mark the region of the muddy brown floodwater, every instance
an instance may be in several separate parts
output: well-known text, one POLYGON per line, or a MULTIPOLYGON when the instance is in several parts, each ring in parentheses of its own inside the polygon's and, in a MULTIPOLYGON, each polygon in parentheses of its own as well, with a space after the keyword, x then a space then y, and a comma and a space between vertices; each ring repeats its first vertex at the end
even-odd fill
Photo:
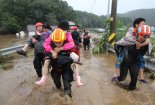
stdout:
MULTIPOLYGON (((72 99, 67 99, 64 97, 63 90, 57 90, 54 85, 50 76, 50 74, 47 82, 45 86, 38 86, 34 84, 38 79, 32 65, 33 59, 30 57, 22 57, 19 59, 14 61, 15 66, 11 70, 0 72, 0 105, 155 105, 155 92, 152 87, 154 87, 155 85, 152 80, 146 79, 150 82, 147 84, 143 84, 139 82, 138 81, 138 86, 139 90, 133 91, 129 91, 129 92, 111 83, 111 79, 113 75, 114 63, 116 58, 115 58, 114 54, 104 54, 94 55, 89 51, 83 51, 82 49, 81 60, 83 64, 80 68, 80 73, 82 80, 83 81, 85 85, 79 88, 75 87, 75 82, 72 83, 72 87, 73 97, 72 99)), ((129 82, 130 79, 128 79, 124 82, 129 82)))
POLYGON ((7 48, 7 47, 11 47, 19 45, 26 43, 26 40, 28 40, 28 36, 25 36, 22 40, 21 38, 17 38, 16 35, 10 34, 8 35, 0 35, 0 41, 1 45, 0 43, 0 49, 7 48))

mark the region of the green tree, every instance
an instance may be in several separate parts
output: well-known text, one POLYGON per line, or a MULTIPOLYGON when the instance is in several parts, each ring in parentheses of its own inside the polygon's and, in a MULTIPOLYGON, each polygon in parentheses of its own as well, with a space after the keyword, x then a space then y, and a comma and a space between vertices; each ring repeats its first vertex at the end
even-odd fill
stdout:
MULTIPOLYGON (((90 13, 78 11, 74 11, 72 7, 70 6, 67 5, 69 4, 65 1, 59 0, 0 0, 0 28, 10 32, 12 33, 17 32, 22 29, 22 30, 25 29, 27 24, 34 24, 38 21, 45 22, 47 22, 52 25, 55 25, 61 20, 75 21, 80 27, 85 27, 89 28, 89 27, 93 28, 102 27, 106 27, 106 25, 102 23, 105 19, 105 16, 100 16, 90 13)), ((123 21, 123 23, 127 24, 129 19, 125 18, 120 18, 121 21, 123 21)))
POLYGON ((63 19, 64 20, 74 20, 75 18, 74 9, 73 11, 72 7, 68 6, 67 2, 60 0, 1 0, 0 3, 0 23, 1 23, 0 27, 12 33, 13 31, 13 33, 25 28, 27 24, 33 24, 38 21, 45 22, 47 22, 51 24, 57 24, 58 22, 59 21, 63 19), (15 27, 10 27, 13 26, 15 27))
POLYGON ((0 23, 3 25, 1 26, 3 30, 6 30, 11 33, 15 33, 21 29, 20 25, 16 24, 18 23, 17 19, 18 21, 17 17, 10 15, 10 13, 2 13, 3 17, 0 17, 1 19, 0 23))

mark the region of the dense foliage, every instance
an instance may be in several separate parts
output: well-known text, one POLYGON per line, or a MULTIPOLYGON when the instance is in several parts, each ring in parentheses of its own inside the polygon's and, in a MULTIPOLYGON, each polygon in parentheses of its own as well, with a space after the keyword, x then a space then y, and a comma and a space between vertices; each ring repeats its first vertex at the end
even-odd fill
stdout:
POLYGON ((105 16, 100 16, 90 13, 85 12, 83 11, 84 12, 80 11, 76 11, 76 21, 80 26, 84 27, 95 28, 100 27, 104 27, 104 26, 103 22, 105 18, 105 16))
MULTIPOLYGON (((105 16, 98 16, 94 14, 85 12, 78 11, 74 11, 72 7, 70 6, 67 5, 69 4, 65 1, 59 0, 0 0, 0 31, 7 31, 10 33, 14 33, 19 31, 25 29, 27 24, 33 24, 38 21, 47 22, 51 24, 52 25, 56 25, 58 22, 59 21, 63 19, 64 20, 75 21, 76 23, 77 24, 82 27, 104 27, 105 29, 105 25, 103 23, 104 19, 105 21, 105 16)), ((125 18, 121 18, 124 24, 129 23, 129 19, 125 18)))
POLYGON ((67 20, 71 20, 75 18, 75 13, 72 7, 68 6, 67 2, 60 0, 1 0, 0 3, 0 24, 1 30, 4 30, 14 33, 19 30, 25 28, 27 24, 33 24, 38 21, 47 22, 53 24, 57 24, 58 21, 63 19, 67 20))
MULTIPOLYGON (((110 30, 109 32, 110 28, 110 22, 111 21, 107 20, 103 23, 106 25, 105 32, 106 33, 103 33, 101 37, 97 37, 99 38, 94 40, 97 40, 97 44, 96 42, 95 45, 93 49, 93 53, 95 54, 102 53, 106 51, 107 51, 107 47, 110 45, 111 47, 110 43, 108 46, 109 41, 108 43, 108 39, 110 34, 110 30)), ((129 23, 128 25, 123 24, 120 20, 119 17, 116 22, 116 31, 115 35, 116 33, 115 42, 119 40, 123 37, 124 37, 129 27, 129 23)))

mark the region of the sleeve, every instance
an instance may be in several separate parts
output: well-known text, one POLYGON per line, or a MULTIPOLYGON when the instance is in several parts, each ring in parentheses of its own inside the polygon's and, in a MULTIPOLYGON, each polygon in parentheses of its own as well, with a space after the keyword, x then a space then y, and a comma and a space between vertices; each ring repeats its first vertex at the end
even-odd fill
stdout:
POLYGON ((46 52, 51 52, 52 48, 50 45, 51 41, 51 37, 48 37, 43 44, 44 48, 46 52))
POLYGON ((66 33, 67 41, 69 43, 64 44, 63 47, 64 50, 69 50, 75 46, 75 45, 70 32, 68 32, 66 33))

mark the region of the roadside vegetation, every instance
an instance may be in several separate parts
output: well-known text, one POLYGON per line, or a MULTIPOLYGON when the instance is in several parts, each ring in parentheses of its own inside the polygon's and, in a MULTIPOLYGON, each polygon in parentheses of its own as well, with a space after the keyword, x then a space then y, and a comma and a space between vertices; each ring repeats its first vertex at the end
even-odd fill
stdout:
MULTIPOLYGON (((0 71, 3 71, 8 70, 14 67, 15 63, 15 61, 21 58, 22 57, 24 57, 15 53, 13 53, 5 56, 2 56, 0 53, 0 71)), ((27 57, 28 56, 29 58, 33 58, 34 56, 34 52, 33 48, 31 49, 29 49, 27 57)))
MULTIPOLYGON (((107 20, 103 23, 106 25, 105 32, 101 34, 100 34, 95 38, 93 39, 95 46, 93 49, 93 53, 95 54, 102 53, 106 51, 107 51, 107 47, 106 47, 109 42, 108 43, 108 38, 110 34, 109 29, 110 31, 110 22, 111 21, 107 20)), ((115 41, 117 41, 123 37, 124 37, 129 27, 129 25, 124 25, 121 21, 117 20, 116 25, 116 34, 115 41)))
POLYGON ((5 56, 1 56, 0 54, 0 71, 5 70, 7 70, 13 67, 14 64, 13 61, 15 58, 15 56, 11 55, 5 56))
POLYGON ((150 55, 153 57, 155 57, 155 38, 151 38, 151 42, 153 49, 152 47, 152 51, 150 55))

